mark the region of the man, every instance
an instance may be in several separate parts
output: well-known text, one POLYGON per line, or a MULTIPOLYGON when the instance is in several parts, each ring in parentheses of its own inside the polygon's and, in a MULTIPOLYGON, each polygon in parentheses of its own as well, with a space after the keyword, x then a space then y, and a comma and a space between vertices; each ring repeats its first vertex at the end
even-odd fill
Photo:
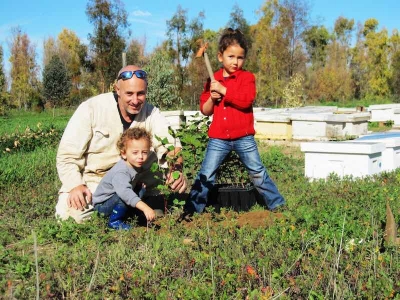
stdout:
POLYGON ((56 209, 56 216, 63 220, 72 217, 79 223, 88 218, 94 212, 91 203, 92 195, 103 176, 120 158, 116 143, 123 131, 130 127, 143 127, 153 135, 153 150, 147 162, 143 167, 144 171, 142 176, 138 176, 133 185, 143 183, 146 188, 146 193, 144 197, 157 195, 155 188, 160 181, 149 169, 153 162, 157 162, 162 167, 167 168, 167 156, 174 161, 174 169, 181 172, 180 177, 175 180, 170 176, 166 177, 166 182, 174 192, 184 193, 186 186, 186 181, 182 174, 182 158, 177 155, 181 148, 179 140, 173 138, 168 132, 168 122, 157 108, 146 102, 147 82, 147 73, 136 66, 130 65, 121 69, 118 75, 114 93, 105 93, 88 99, 79 106, 71 118, 62 137, 57 154, 57 170, 62 184, 56 209), (164 145, 155 137, 168 138, 168 144, 164 145), (174 145, 174 150, 168 152, 168 146, 174 145))

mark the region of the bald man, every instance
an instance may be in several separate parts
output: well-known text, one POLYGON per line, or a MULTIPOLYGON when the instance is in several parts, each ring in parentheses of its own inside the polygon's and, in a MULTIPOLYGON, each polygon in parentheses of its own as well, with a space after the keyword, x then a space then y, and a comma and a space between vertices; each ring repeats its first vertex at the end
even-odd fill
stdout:
POLYGON ((171 176, 164 179, 173 191, 183 193, 186 189, 186 181, 182 173, 182 158, 176 155, 181 149, 180 141, 172 137, 168 132, 169 123, 156 107, 146 102, 147 82, 147 73, 136 66, 128 65, 119 71, 115 87, 115 92, 105 93, 91 98, 80 104, 69 121, 61 140, 57 154, 57 170, 62 184, 56 209, 56 217, 65 220, 71 217, 79 223, 90 217, 93 212, 93 206, 91 205, 92 195, 103 176, 120 158, 116 144, 123 131, 130 127, 143 127, 153 135, 153 148, 144 168, 143 174, 134 180, 133 185, 145 183, 146 193, 143 198, 156 196, 158 192, 155 188, 159 183, 161 176, 156 176, 148 169, 155 161, 162 167, 167 167, 167 156, 176 160, 174 169, 181 172, 180 177, 175 180, 171 176), (168 144, 164 145, 155 137, 168 138, 168 144), (174 146, 174 150, 168 152, 168 146, 174 146))

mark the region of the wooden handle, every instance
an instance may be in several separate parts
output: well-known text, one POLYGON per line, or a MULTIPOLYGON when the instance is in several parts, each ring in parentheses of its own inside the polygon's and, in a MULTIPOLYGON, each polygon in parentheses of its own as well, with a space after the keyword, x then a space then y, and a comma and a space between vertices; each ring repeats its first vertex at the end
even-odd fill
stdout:
POLYGON ((204 57, 208 73, 209 73, 209 76, 212 82, 214 80, 214 76, 208 56, 206 52, 204 52, 204 57))

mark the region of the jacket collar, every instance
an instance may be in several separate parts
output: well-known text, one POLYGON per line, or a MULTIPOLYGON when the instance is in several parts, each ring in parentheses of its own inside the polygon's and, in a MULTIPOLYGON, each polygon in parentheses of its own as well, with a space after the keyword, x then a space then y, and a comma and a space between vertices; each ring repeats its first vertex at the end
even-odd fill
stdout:
MULTIPOLYGON (((223 68, 220 68, 214 75, 215 79, 219 81, 223 80, 224 79, 223 74, 223 68)), ((238 70, 229 76, 229 78, 235 78, 239 76, 241 76, 239 75, 245 71, 243 69, 239 69, 241 70, 238 70)))

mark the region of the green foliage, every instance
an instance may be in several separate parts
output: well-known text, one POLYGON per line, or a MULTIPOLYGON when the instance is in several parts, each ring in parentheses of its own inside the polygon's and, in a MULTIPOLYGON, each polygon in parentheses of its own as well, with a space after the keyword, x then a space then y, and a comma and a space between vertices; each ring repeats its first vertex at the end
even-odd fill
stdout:
POLYGON ((350 42, 351 37, 350 35, 354 28, 354 19, 348 19, 341 16, 339 16, 335 22, 334 31, 338 40, 344 45, 348 46, 350 42))
POLYGON ((102 92, 106 91, 110 85, 114 82, 116 75, 121 67, 122 55, 126 46, 124 32, 128 27, 128 15, 123 6, 118 0, 90 0, 87 5, 86 13, 90 23, 94 24, 94 30, 93 34, 89 34, 89 39, 91 47, 95 55, 94 60, 96 70, 99 74, 100 88, 102 92))
POLYGON ((31 42, 27 34, 22 32, 20 28, 13 28, 13 36, 11 44, 11 54, 10 58, 11 66, 11 83, 10 104, 20 109, 22 108, 27 109, 31 103, 32 97, 38 93, 39 85, 37 75, 38 67, 35 60, 36 54, 35 46, 31 42))
POLYGON ((243 11, 237 3, 236 2, 232 9, 230 14, 230 18, 226 26, 227 28, 229 27, 233 29, 239 29, 244 35, 247 42, 248 42, 249 48, 251 48, 252 41, 252 37, 250 33, 250 26, 245 18, 244 19, 243 11))
POLYGON ((191 77, 192 73, 189 73, 186 67, 191 53, 196 53, 198 49, 196 41, 203 37, 203 28, 204 12, 200 12, 197 17, 189 21, 187 14, 187 10, 178 5, 176 13, 166 22, 167 28, 166 34, 168 38, 167 43, 167 49, 175 65, 176 83, 180 94, 181 96, 187 85, 190 85, 193 80, 191 77))
POLYGON ((43 73, 43 94, 44 98, 52 103, 52 105, 58 105, 62 104, 62 101, 66 99, 69 95, 71 88, 71 79, 68 75, 66 67, 58 56, 53 56, 50 61, 45 67, 43 73))
POLYGON ((54 127, 42 128, 39 123, 36 129, 27 127, 23 133, 18 133, 6 134, 0 137, 0 150, 1 148, 0 156, 5 155, 8 153, 24 152, 28 152, 32 151, 37 148, 49 146, 50 147, 56 147, 59 143, 63 132, 56 129, 54 127))
MULTIPOLYGON (((175 216, 168 215, 157 223, 159 229, 135 227, 129 232, 108 231, 103 218, 95 216, 87 223, 77 224, 71 220, 59 222, 53 217, 59 184, 55 166, 56 148, 41 147, 31 151, 0 157, 0 170, 9 170, 8 175, 0 174, 0 274, 0 294, 6 298, 31 299, 39 292, 40 298, 63 298, 86 299, 123 298, 152 299, 156 294, 159 299, 257 299, 281 296, 290 299, 312 299, 343 298, 377 299, 390 298, 400 291, 398 283, 400 253, 398 248, 383 246, 383 224, 385 220, 385 201, 390 201, 394 213, 400 209, 397 199, 400 195, 400 170, 354 181, 350 178, 340 179, 332 176, 327 180, 309 182, 303 175, 304 156, 297 147, 269 146, 259 145, 262 160, 288 202, 288 208, 281 216, 269 214, 271 223, 257 227, 239 226, 237 220, 247 215, 221 211, 220 220, 210 219, 209 213, 194 217, 193 223, 187 224, 174 222, 175 216), (32 230, 36 233, 38 247, 34 248, 32 230), (38 273, 39 289, 35 288, 38 273), (36 270, 35 255, 39 260, 36 270)), ((172 206, 179 211, 183 202, 177 199, 172 206)), ((201 163, 203 154, 195 161, 201 163)), ((200 135, 198 146, 203 145, 200 135)), ((258 207, 253 213, 261 212, 258 207)), ((200 130, 192 129, 193 134, 200 130)))
POLYGON ((6 78, 4 70, 4 64, 3 66, 4 56, 3 48, 0 44, 0 95, 4 92, 6 91, 6 78))
POLYGON ((324 64, 326 60, 327 52, 327 46, 329 42, 330 35, 327 29, 323 26, 312 26, 304 32, 304 38, 306 45, 307 51, 310 56, 313 67, 315 68, 324 64))
POLYGON ((381 132, 390 130, 393 127, 394 121, 390 120, 391 121, 381 122, 368 122, 368 130, 370 131, 377 132, 381 132))
POLYGON ((231 152, 225 159, 219 168, 217 174, 216 179, 216 183, 226 184, 225 183, 236 185, 243 186, 247 185, 251 183, 248 173, 246 169, 240 160, 238 155, 234 152, 231 152))
POLYGON ((145 68, 149 75, 148 82, 148 86, 146 99, 161 110, 168 110, 174 108, 180 108, 182 104, 182 100, 179 95, 178 85, 177 87, 176 82, 175 73, 173 68, 173 64, 170 62, 168 54, 160 49, 154 53, 145 68))
POLYGON ((299 107, 303 106, 303 101, 305 96, 304 93, 303 86, 304 78, 302 74, 296 73, 290 80, 283 90, 283 95, 285 106, 286 107, 299 107))
POLYGON ((195 119, 188 124, 182 124, 179 129, 176 133, 176 135, 180 140, 183 148, 182 155, 184 162, 184 172, 189 182, 193 182, 197 174, 200 169, 204 156, 208 141, 208 136, 207 134, 210 123, 211 123, 208 117, 202 116, 198 113, 192 117, 195 119))
POLYGON ((52 127, 61 132, 63 131, 70 118, 75 110, 76 109, 72 109, 57 108, 53 110, 46 110, 40 113, 33 111, 29 111, 9 110, 6 116, 0 117, 0 136, 4 135, 19 134, 23 134, 27 128, 48 128, 52 127))

